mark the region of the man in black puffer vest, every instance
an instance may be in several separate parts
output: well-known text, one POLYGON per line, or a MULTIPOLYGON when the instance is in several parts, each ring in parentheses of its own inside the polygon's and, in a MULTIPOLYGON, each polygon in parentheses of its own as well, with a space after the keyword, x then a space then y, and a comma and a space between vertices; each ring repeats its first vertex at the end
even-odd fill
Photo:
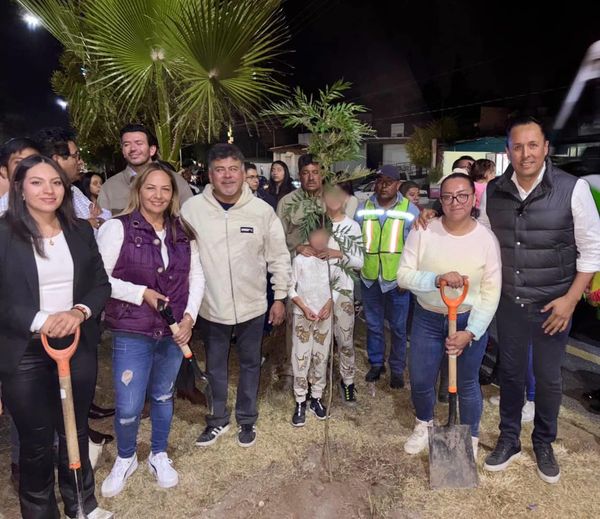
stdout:
POLYGON ((557 433, 557 421, 562 395, 561 363, 565 352, 573 312, 595 271, 600 270, 600 222, 588 184, 554 167, 548 157, 548 142, 542 125, 531 116, 512 120, 507 127, 507 152, 512 166, 505 174, 491 182, 482 201, 482 224, 489 223, 501 246, 502 264, 502 295, 497 314, 500 363, 500 435, 494 451, 487 457, 484 468, 490 471, 502 471, 521 454, 520 433, 529 344, 533 345, 533 362, 536 385, 534 429, 532 439, 539 477, 550 484, 560 480, 560 470, 551 448, 557 433))

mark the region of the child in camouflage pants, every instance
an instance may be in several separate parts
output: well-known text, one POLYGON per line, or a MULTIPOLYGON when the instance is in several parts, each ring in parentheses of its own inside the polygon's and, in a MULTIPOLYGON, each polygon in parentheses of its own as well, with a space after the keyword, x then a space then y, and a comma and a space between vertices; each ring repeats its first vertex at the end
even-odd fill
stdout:
POLYGON ((322 394, 326 385, 327 366, 332 329, 332 311, 334 302, 331 298, 328 260, 318 258, 326 251, 330 235, 326 229, 322 228, 310 232, 309 244, 315 254, 311 256, 298 255, 294 258, 292 266, 292 285, 289 296, 293 304, 292 339, 292 364, 294 380, 294 392, 296 403, 291 425, 298 427, 305 425, 306 400, 310 382, 311 388, 311 400, 309 408, 319 420, 323 420, 327 418, 326 410, 321 401, 322 394))

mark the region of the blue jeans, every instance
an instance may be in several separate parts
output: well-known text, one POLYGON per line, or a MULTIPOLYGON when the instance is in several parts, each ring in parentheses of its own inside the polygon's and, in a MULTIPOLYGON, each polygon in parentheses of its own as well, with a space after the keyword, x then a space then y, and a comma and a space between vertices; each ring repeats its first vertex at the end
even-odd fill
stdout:
MULTIPOLYGON (((411 345, 409 359, 409 368, 411 387, 411 396, 417 418, 423 421, 432 421, 436 396, 435 385, 445 350, 445 340, 448 334, 448 321, 445 315, 427 311, 416 303, 411 334, 411 345)), ((487 343, 487 332, 481 338, 465 348, 457 360, 457 374, 460 423, 470 425, 472 436, 478 437, 483 403, 479 380, 479 371, 487 343)), ((457 330, 464 330, 467 324, 469 313, 458 314, 457 330)))
POLYGON ((151 404, 151 420, 152 426, 151 447, 152 453, 166 452, 173 412, 173 399, 174 385, 183 357, 181 350, 171 337, 156 339, 139 334, 116 332, 113 335, 113 375, 116 398, 115 429, 117 440, 118 455, 123 458, 129 458, 135 454, 138 429, 147 389, 151 404))
POLYGON ((361 280, 361 290, 363 307, 367 326, 367 351, 370 364, 374 367, 382 367, 385 362, 385 350, 384 319, 389 323, 391 335, 391 345, 389 357, 389 364, 391 372, 402 375, 406 365, 406 347, 407 333, 406 326, 410 302, 410 295, 408 291, 402 291, 397 287, 383 294, 377 281, 369 288, 361 280))

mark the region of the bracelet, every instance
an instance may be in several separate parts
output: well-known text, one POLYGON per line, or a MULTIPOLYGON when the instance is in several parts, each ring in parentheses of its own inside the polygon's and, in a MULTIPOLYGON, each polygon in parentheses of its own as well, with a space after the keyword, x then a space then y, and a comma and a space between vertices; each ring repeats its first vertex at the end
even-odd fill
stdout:
POLYGON ((76 310, 80 312, 83 316, 83 321, 87 320, 87 314, 84 310, 84 309, 79 306, 75 306, 70 309, 72 310, 76 310))

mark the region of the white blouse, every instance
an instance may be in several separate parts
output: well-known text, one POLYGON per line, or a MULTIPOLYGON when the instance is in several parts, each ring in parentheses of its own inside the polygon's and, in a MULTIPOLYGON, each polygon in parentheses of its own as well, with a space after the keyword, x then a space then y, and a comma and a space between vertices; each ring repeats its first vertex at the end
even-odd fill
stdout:
POLYGON ((39 283, 40 310, 36 314, 29 330, 37 333, 42 327, 50 314, 70 310, 73 306, 73 290, 74 268, 72 257, 63 232, 61 231, 57 236, 43 239, 44 250, 47 257, 43 259, 34 249, 34 253, 39 283))
MULTIPOLYGON (((112 289, 111 297, 123 301, 140 306, 143 302, 143 294, 148 287, 113 277, 112 273, 119 257, 124 238, 124 228, 122 222, 118 219, 112 219, 107 221, 100 227, 97 238, 98 245, 112 289)), ((205 278, 200 261, 198 246, 196 240, 190 241, 191 249, 191 260, 189 278, 189 292, 187 304, 184 314, 189 314, 194 321, 196 320, 204 294, 205 284, 205 278)), ((169 263, 168 249, 165 243, 166 229, 156 233, 161 242, 161 254, 165 269, 169 263)))

